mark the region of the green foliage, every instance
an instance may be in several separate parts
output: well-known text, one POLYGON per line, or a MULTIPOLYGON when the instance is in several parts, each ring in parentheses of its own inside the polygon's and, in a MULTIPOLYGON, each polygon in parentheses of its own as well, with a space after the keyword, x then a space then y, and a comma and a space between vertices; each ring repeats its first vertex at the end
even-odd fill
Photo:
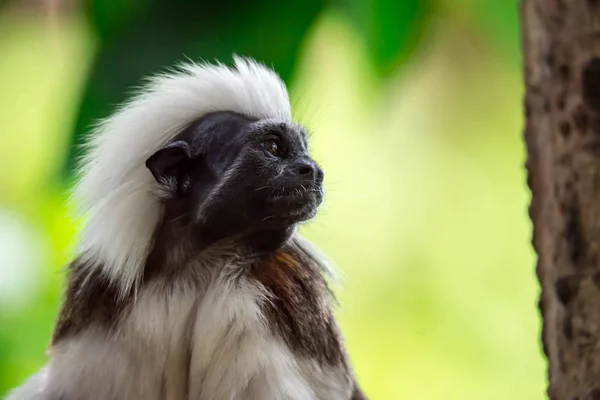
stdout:
POLYGON ((480 19, 482 28, 486 30, 491 38, 508 54, 516 61, 520 60, 519 14, 519 0, 478 0, 473 2, 473 6, 477 15, 480 19))
POLYGON ((407 59, 417 47, 418 39, 428 22, 429 12, 432 7, 430 0, 348 0, 340 2, 341 9, 364 42, 371 62, 376 71, 385 78, 396 72, 402 61, 407 59))
POLYGON ((521 51, 519 27, 519 0, 443 0, 447 3, 446 8, 452 10, 458 10, 458 12, 466 15, 476 30, 485 36, 486 40, 493 44, 492 48, 502 53, 507 61, 513 63, 513 68, 520 68, 521 51))

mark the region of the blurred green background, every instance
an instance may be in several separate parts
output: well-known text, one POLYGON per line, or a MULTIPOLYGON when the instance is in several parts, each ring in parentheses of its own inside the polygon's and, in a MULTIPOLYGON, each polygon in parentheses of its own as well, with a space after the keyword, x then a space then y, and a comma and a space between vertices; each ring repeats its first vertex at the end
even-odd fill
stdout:
POLYGON ((288 83, 296 116, 312 130, 312 152, 326 171, 327 198, 320 215, 303 232, 331 256, 346 279, 337 291, 343 306, 338 313, 361 385, 371 399, 545 399, 545 363, 539 343, 540 320, 536 306, 539 291, 534 272, 535 256, 530 245, 531 228, 527 213, 529 195, 525 182, 518 8, 517 0, 395 0, 299 1, 69 0, 5 1, 0 1, 0 396, 41 366, 63 287, 64 268, 73 254, 74 224, 64 203, 80 138, 94 121, 109 114, 141 77, 186 58, 231 61, 231 53, 252 56, 276 68, 288 83))

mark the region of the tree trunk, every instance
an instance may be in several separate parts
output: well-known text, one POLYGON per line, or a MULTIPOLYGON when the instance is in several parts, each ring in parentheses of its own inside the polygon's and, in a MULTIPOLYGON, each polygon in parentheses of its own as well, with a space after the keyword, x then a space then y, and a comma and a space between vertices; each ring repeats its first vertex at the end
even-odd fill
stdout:
POLYGON ((549 362, 549 397, 553 400, 600 400, 600 0, 521 0, 526 93, 525 99, 528 184, 532 193, 530 215, 534 226, 533 243, 538 256, 537 272, 542 288, 539 305, 543 319, 542 343, 549 362))

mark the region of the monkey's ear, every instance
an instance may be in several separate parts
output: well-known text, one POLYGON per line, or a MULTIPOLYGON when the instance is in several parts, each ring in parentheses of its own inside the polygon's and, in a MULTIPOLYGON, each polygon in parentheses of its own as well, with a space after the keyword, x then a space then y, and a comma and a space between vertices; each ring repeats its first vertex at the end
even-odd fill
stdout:
POLYGON ((169 178, 179 179, 184 171, 191 157, 189 146, 185 141, 180 140, 171 143, 159 150, 147 159, 145 163, 146 167, 150 170, 155 179, 159 182, 169 178))

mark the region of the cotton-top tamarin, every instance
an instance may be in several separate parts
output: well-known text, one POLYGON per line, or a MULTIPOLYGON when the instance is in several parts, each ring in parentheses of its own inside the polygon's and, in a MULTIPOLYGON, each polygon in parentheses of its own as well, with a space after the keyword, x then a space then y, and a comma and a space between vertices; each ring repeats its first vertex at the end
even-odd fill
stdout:
POLYGON ((324 275, 328 267, 314 247, 296 233, 297 225, 314 217, 323 198, 323 171, 309 155, 306 130, 292 119, 287 90, 276 73, 251 59, 235 58, 234 67, 191 63, 151 79, 139 94, 99 125, 91 137, 72 198, 84 222, 77 257, 69 267, 68 285, 52 338, 47 365, 8 396, 9 400, 336 400, 365 399, 354 376, 332 308, 330 294, 324 275))

